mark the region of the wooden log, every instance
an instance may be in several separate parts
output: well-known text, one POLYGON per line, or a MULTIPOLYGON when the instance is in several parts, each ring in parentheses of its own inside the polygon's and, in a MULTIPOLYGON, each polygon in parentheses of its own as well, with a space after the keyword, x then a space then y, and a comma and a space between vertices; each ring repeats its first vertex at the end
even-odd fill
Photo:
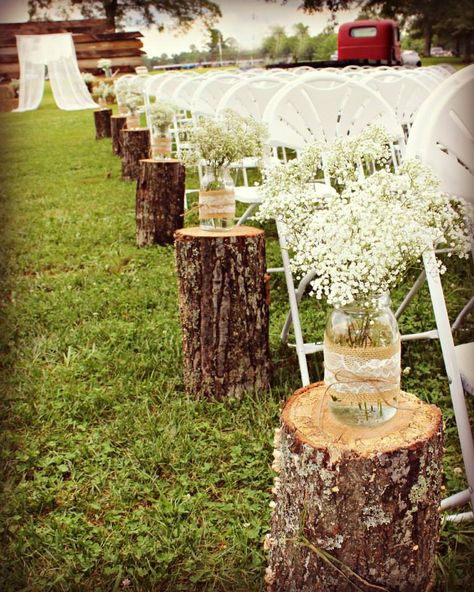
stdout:
POLYGON ((99 109, 94 111, 94 117, 96 132, 96 141, 107 137, 111 137, 111 123, 112 109, 99 109))
POLYGON ((172 244, 174 240, 174 232, 183 227, 185 180, 185 168, 182 162, 178 160, 164 160, 142 159, 139 164, 139 174, 136 195, 136 238, 138 247, 155 244, 172 244))
POLYGON ((114 154, 120 156, 122 155, 122 138, 120 132, 124 127, 126 123, 126 116, 122 115, 112 115, 110 122, 111 124, 112 149, 114 154))
POLYGON ((402 392, 397 415, 387 423, 369 428, 344 426, 333 419, 328 410, 326 387, 320 383, 298 390, 285 406, 281 419, 281 429, 276 431, 273 468, 280 474, 275 481, 271 532, 264 543, 271 556, 265 577, 268 592, 374 592, 381 589, 390 592, 425 592, 431 588, 440 523, 439 507, 441 499, 442 415, 436 406, 423 403, 412 396, 402 392))
POLYGON ((127 180, 134 180, 138 179, 139 169, 139 160, 148 158, 150 145, 149 130, 145 128, 140 128, 136 129, 122 129, 120 133, 122 141, 122 179, 127 180))
POLYGON ((269 302, 265 269, 265 238, 263 230, 237 225, 232 230, 223 232, 207 232, 198 228, 179 229, 175 235, 176 254, 183 346, 183 364, 185 389, 188 394, 195 397, 216 398, 242 398, 246 392, 260 392, 269 389, 270 380, 269 339, 269 302))

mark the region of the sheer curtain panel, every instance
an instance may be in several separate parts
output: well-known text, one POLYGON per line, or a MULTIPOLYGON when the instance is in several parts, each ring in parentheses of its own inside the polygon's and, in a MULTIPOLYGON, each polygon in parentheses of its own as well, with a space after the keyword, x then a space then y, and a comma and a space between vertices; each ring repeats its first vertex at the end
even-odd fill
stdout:
POLYGON ((90 95, 86 85, 82 79, 77 62, 73 40, 70 33, 62 34, 16 36, 20 68, 19 108, 15 111, 25 111, 37 109, 43 96, 45 72, 45 65, 47 67, 54 98, 59 108, 65 110, 77 110, 98 107, 90 95))

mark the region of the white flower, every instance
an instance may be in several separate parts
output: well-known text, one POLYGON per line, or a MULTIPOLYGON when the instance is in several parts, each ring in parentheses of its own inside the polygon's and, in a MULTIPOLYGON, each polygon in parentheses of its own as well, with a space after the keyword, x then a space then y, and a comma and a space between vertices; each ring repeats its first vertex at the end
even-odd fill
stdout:
POLYGON ((214 119, 208 118, 202 120, 199 125, 189 132, 188 142, 191 147, 186 159, 188 163, 194 164, 203 159, 209 165, 214 167, 227 166, 231 163, 246 157, 254 157, 261 158, 264 154, 264 144, 266 136, 266 127, 251 117, 243 117, 229 109, 221 116, 214 119))
POLYGON ((150 115, 153 128, 162 133, 164 133, 171 124, 172 124, 174 116, 177 110, 177 106, 170 102, 162 101, 158 101, 150 106, 150 115))
POLYGON ((104 70, 105 71, 106 69, 110 69, 112 64, 111 60, 109 59, 101 58, 103 59, 99 59, 97 63, 97 67, 104 70))
MULTIPOLYGON (((419 261, 424 251, 436 245, 446 244, 462 257, 469 250, 473 210, 464 201, 451 198, 441 192, 438 181, 430 169, 416 160, 406 161, 395 174, 386 168, 390 158, 389 137, 377 126, 354 138, 340 138, 329 149, 320 144, 313 146, 303 153, 300 159, 268 169, 265 173, 261 191, 263 202, 257 216, 262 221, 271 218, 281 221, 284 225, 293 270, 301 276, 313 270, 317 275, 311 284, 315 298, 325 298, 333 305, 340 306, 368 295, 387 291, 400 282, 409 268, 419 261), (315 183, 323 177, 323 169, 331 178, 333 191, 326 194, 315 190, 315 183)), ((439 269, 442 273, 445 267, 440 264, 439 269)))

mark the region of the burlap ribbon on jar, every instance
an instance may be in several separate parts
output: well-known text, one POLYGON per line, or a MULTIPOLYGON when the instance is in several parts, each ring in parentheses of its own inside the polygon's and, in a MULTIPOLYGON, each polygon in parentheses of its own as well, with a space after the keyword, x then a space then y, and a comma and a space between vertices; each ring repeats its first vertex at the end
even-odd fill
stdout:
POLYGON ((202 220, 217 218, 226 219, 233 219, 235 216, 235 195, 233 190, 212 190, 208 191, 199 191, 199 219, 202 220))
POLYGON ((151 146, 152 156, 164 155, 171 153, 172 145, 170 137, 152 136, 152 142, 151 146))
POLYGON ((396 406, 396 402, 400 392, 401 355, 400 340, 386 347, 353 347, 336 345, 325 334, 324 341, 324 381, 329 395, 341 403, 351 404, 384 402, 389 405, 396 406))

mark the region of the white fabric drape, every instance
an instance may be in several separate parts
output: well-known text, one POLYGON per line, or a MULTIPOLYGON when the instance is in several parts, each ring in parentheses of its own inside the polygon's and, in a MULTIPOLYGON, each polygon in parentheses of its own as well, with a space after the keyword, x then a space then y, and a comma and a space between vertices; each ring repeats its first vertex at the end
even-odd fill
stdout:
POLYGON ((90 95, 86 85, 82 79, 77 62, 73 40, 70 33, 62 34, 16 36, 20 68, 19 106, 15 111, 25 111, 37 109, 43 97, 45 65, 47 67, 54 98, 59 108, 65 110, 76 110, 98 107, 90 95))

